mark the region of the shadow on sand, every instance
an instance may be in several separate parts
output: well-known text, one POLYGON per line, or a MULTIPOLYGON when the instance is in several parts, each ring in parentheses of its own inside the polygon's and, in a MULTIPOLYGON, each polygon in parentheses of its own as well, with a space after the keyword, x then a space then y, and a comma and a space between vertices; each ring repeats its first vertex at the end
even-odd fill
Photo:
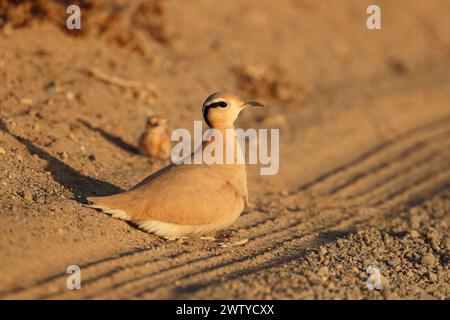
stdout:
POLYGON ((85 203, 87 196, 96 196, 109 195, 124 191, 120 188, 107 182, 94 178, 86 176, 42 149, 26 138, 11 133, 3 121, 0 120, 0 130, 1 130, 10 135, 25 146, 31 154, 35 154, 40 158, 47 161, 47 164, 45 170, 51 172, 53 177, 59 184, 68 189, 74 194, 75 200, 85 203))
POLYGON ((82 119, 77 119, 77 123, 78 122, 90 130, 96 132, 100 133, 102 137, 123 150, 128 152, 132 154, 138 155, 140 154, 137 148, 134 146, 126 142, 121 138, 112 134, 107 132, 101 128, 97 127, 93 127, 91 124, 86 121, 82 119))

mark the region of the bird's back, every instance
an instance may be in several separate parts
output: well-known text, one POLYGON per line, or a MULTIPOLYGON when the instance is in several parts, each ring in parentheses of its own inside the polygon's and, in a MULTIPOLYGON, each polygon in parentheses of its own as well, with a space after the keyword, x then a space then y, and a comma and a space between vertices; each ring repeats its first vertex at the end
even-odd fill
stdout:
POLYGON ((230 208, 241 208, 236 217, 241 213, 247 197, 247 185, 245 167, 240 165, 230 165, 182 164, 180 165, 170 165, 148 177, 128 191, 113 196, 88 198, 88 200, 98 207, 104 207, 125 212, 130 220, 139 220, 150 219, 179 224, 199 225, 212 223, 225 216, 230 214, 230 208))

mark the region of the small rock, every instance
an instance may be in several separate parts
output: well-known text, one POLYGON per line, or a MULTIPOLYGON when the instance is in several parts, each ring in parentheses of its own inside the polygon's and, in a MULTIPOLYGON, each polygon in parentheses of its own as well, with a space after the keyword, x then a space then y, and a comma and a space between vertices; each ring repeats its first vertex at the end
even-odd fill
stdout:
POLYGON ((21 103, 27 105, 31 105, 33 104, 33 100, 30 98, 22 98, 21 101, 21 103))
POLYGON ((73 92, 69 91, 67 92, 66 93, 66 99, 69 100, 73 100, 75 98, 75 94, 73 92))
POLYGON ((11 24, 10 23, 6 23, 3 27, 2 29, 3 35, 8 36, 10 36, 12 34, 13 30, 13 28, 11 24))
POLYGON ((247 242, 248 244, 249 239, 243 239, 238 241, 237 241, 231 244, 233 246, 242 246, 246 244, 247 242))
POLYGON ((57 92, 57 87, 55 82, 54 81, 50 81, 50 82, 45 85, 44 84, 43 90, 47 92, 48 93, 52 94, 56 92, 57 92))
POLYGON ((63 152, 58 153, 59 157, 63 160, 65 160, 69 157, 68 156, 67 152, 63 151, 63 152))
POLYGON ((443 242, 442 245, 445 249, 450 251, 450 238, 448 238, 442 241, 443 242))
POLYGON ((389 280, 385 277, 382 274, 381 277, 381 283, 383 290, 385 290, 389 288, 390 286, 389 280))
POLYGON ((423 266, 422 266, 418 269, 418 273, 422 275, 426 273, 427 271, 427 269, 423 266))
POLYGON ((366 258, 363 262, 363 267, 366 268, 371 265, 373 265, 372 261, 371 261, 367 259, 366 258))
POLYGON ((389 291, 386 291, 384 294, 385 299, 390 300, 396 300, 400 299, 397 293, 389 291))
POLYGON ((329 272, 329 271, 328 267, 324 266, 320 268, 319 269, 317 273, 320 277, 327 277, 329 272))
POLYGON ((411 238, 418 238, 420 236, 419 232, 415 230, 411 230, 409 234, 410 234, 411 238))
POLYGON ((397 257, 393 257, 395 258, 389 260, 388 263, 393 267, 394 267, 400 264, 401 263, 401 259, 397 257))
POLYGON ((27 201, 32 201, 33 199, 32 193, 28 190, 23 190, 25 191, 20 192, 20 195, 27 201))
POLYGON ((411 228, 416 229, 418 229, 420 226, 422 219, 421 217, 417 215, 418 216, 413 216, 410 218, 410 222, 411 228))
POLYGON ((433 254, 428 254, 424 256, 423 256, 422 260, 422 264, 426 265, 431 267, 435 265, 436 261, 436 259, 433 254))
POLYGON ((436 274, 434 273, 430 273, 432 272, 428 273, 428 278, 431 279, 429 280, 434 282, 437 281, 438 278, 436 274))
POLYGON ((1 155, 5 155, 6 153, 5 148, 4 150, 1 146, 0 148, 0 153, 1 155))

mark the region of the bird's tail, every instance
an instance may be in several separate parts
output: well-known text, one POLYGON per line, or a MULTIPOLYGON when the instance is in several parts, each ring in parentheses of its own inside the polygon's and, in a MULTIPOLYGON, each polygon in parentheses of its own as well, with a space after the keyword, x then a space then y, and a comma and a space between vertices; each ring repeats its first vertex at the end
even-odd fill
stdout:
POLYGON ((129 221, 131 220, 129 216, 125 211, 115 208, 109 204, 108 203, 108 198, 111 198, 111 196, 105 196, 103 197, 87 197, 88 204, 84 204, 85 207, 87 207, 100 210, 105 213, 110 214, 112 217, 124 220, 129 221))

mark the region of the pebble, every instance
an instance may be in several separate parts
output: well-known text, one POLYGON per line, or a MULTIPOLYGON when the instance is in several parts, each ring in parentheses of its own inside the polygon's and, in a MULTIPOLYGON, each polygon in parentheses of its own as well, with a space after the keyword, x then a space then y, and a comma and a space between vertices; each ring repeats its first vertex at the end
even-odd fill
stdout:
POLYGON ((0 148, 0 153, 1 155, 5 155, 6 153, 5 148, 4 150, 1 146, 0 148))
POLYGON ((422 264, 429 266, 434 266, 436 262, 436 259, 432 254, 428 254, 422 257, 422 264))
POLYGON ((420 236, 419 232, 415 230, 411 230, 410 232, 410 236, 413 238, 418 238, 420 236))
POLYGON ((428 278, 432 281, 434 282, 437 281, 438 278, 436 274, 435 273, 431 273, 431 271, 428 275, 428 278))
POLYGON ((389 280, 385 277, 382 274, 381 276, 381 280, 382 288, 385 289, 389 288, 390 284, 389 280))
POLYGON ((231 244, 233 246, 242 246, 246 244, 247 242, 248 244, 249 239, 243 239, 238 241, 237 241, 231 244))
POLYGON ((319 269, 317 273, 320 277, 327 277, 329 272, 329 271, 328 267, 324 266, 320 268, 319 269))
POLYGON ((363 267, 366 268, 371 265, 373 265, 372 261, 371 261, 367 259, 363 261, 363 267))
POLYGON ((33 100, 29 98, 22 98, 21 101, 21 103, 27 105, 31 105, 33 104, 33 100))
POLYGON ((446 250, 450 250, 450 238, 446 239, 443 241, 443 246, 444 246, 446 250))
POLYGON ((57 87, 55 82, 54 81, 50 81, 50 82, 45 85, 44 84, 43 90, 47 92, 48 93, 52 94, 56 92, 57 92, 57 87))
POLYGON ((28 190, 23 190, 25 191, 21 192, 21 194, 24 199, 28 201, 32 201, 33 200, 33 196, 31 192, 28 190))
POLYGON ((389 260, 388 263, 392 266, 394 267, 400 264, 401 263, 401 259, 397 257, 393 257, 395 258, 389 260))
POLYGON ((422 218, 419 216, 413 216, 410 218, 410 222, 411 228, 416 229, 418 229, 420 226, 422 218))
POLYGON ((384 294, 385 299, 390 300, 396 300, 400 299, 397 293, 389 291, 386 291, 384 294))
POLYGON ((64 151, 62 152, 60 152, 59 155, 62 160, 66 160, 68 157, 68 153, 64 151))
POLYGON ((419 274, 425 274, 427 270, 425 267, 421 266, 418 271, 419 274))
POLYGON ((73 92, 69 91, 67 92, 66 93, 66 99, 69 100, 73 100, 75 98, 75 94, 73 92))

